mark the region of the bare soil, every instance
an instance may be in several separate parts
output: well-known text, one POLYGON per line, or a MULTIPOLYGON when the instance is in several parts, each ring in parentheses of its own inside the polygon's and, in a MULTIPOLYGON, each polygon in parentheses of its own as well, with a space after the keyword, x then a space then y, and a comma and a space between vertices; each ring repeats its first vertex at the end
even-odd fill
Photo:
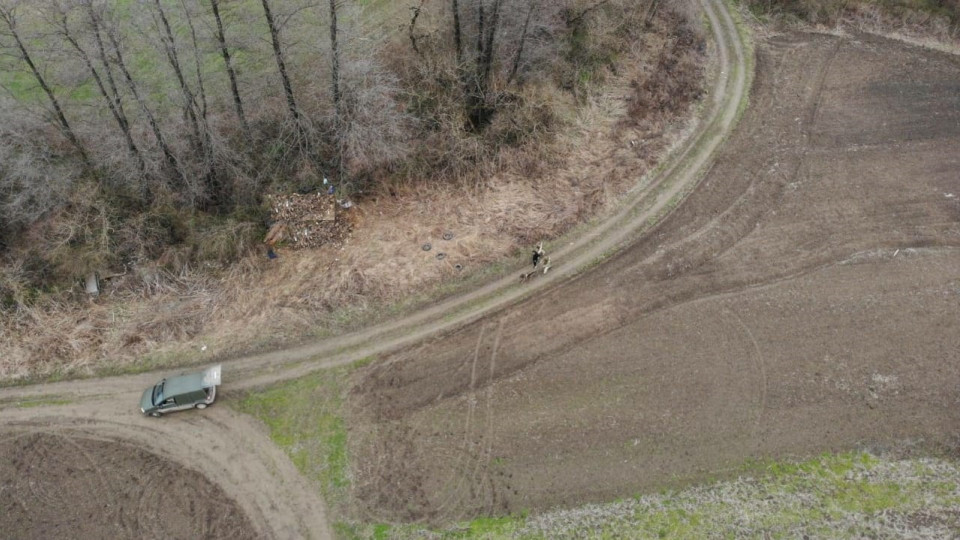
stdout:
POLYGON ((76 436, 25 431, 6 435, 0 443, 0 454, 9 457, 0 462, 0 506, 2 510, 4 536, 11 539, 54 538, 255 538, 248 519, 238 507, 223 491, 199 474, 139 448, 120 443, 76 436))
POLYGON ((331 536, 325 517, 325 506, 316 490, 305 481, 284 453, 275 446, 258 423, 218 402, 200 414, 185 412, 157 419, 142 416, 135 406, 138 390, 103 385, 101 396, 74 403, 2 409, 0 426, 0 525, 4 538, 277 538, 326 538, 331 536))
POLYGON ((751 106, 710 172, 683 204, 635 244, 597 268, 440 338, 390 356, 356 373, 349 402, 355 494, 364 514, 375 519, 440 521, 605 500, 734 469, 750 458, 809 456, 823 451, 867 447, 955 450, 960 435, 960 58, 876 37, 786 33, 760 43, 751 106))

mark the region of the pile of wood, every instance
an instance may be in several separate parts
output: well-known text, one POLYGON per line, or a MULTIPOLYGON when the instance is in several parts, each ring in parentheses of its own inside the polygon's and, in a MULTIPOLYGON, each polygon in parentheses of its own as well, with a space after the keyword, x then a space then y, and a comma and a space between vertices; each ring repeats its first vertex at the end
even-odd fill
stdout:
POLYGON ((342 245, 350 233, 350 225, 333 195, 318 193, 309 194, 269 195, 267 201, 271 209, 273 224, 265 239, 265 243, 271 246, 281 243, 295 249, 314 248, 329 244, 342 245))

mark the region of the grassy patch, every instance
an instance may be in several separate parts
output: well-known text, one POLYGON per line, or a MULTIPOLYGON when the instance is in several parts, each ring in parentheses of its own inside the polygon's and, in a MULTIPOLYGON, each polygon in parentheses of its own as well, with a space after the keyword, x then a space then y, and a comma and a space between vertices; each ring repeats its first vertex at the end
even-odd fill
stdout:
POLYGON ((329 506, 334 509, 346 500, 350 484, 348 473, 347 432, 342 413, 342 393, 348 373, 354 368, 350 366, 318 372, 302 378, 276 385, 264 390, 249 393, 235 405, 240 411, 253 415, 268 426, 272 440, 285 451, 302 474, 317 484, 329 506))
POLYGON ((902 460, 880 458, 868 453, 825 454, 804 462, 779 461, 749 462, 742 470, 752 472, 750 477, 637 497, 612 503, 551 512, 531 517, 480 518, 436 531, 410 525, 398 526, 372 525, 350 528, 348 538, 431 538, 472 539, 515 538, 696 538, 898 537, 920 534, 930 537, 954 537, 960 530, 960 516, 956 511, 960 495, 960 469, 954 461, 926 458, 902 460))
MULTIPOLYGON (((430 530, 414 525, 368 524, 339 524, 336 528, 336 533, 339 538, 347 540, 376 540, 434 538, 448 540, 513 538, 524 524, 526 519, 526 514, 517 516, 493 517, 480 517, 470 521, 459 523, 449 528, 441 530, 430 530)), ((533 535, 525 538, 547 538, 549 537, 533 535)))
POLYGON ((14 402, 14 406, 21 408, 31 408, 43 406, 53 406, 70 404, 73 401, 63 398, 42 398, 40 399, 26 400, 14 402))

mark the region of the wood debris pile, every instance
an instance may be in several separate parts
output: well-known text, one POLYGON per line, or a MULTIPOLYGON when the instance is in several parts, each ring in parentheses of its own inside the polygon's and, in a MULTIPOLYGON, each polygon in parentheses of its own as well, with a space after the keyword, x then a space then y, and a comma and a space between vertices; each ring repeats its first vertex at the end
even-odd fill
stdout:
POLYGON ((343 245, 351 230, 351 225, 345 215, 347 211, 341 209, 333 195, 318 193, 307 194, 267 195, 267 201, 271 209, 273 224, 264 241, 271 246, 281 243, 295 249, 316 248, 325 245, 343 245))

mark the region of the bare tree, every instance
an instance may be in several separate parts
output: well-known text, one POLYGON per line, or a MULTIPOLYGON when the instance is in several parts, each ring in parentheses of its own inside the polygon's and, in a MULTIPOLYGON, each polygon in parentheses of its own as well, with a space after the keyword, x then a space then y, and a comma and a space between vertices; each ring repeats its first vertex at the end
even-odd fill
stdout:
POLYGON ((146 167, 143 157, 132 136, 129 124, 114 86, 112 90, 114 94, 105 86, 103 76, 94 64, 89 54, 79 42, 69 23, 69 17, 70 7, 57 0, 52 3, 53 13, 53 18, 52 22, 58 35, 70 46, 83 62, 96 85, 119 129, 126 143, 129 154, 134 158, 141 173, 145 171, 146 167))
POLYGON ((462 53, 463 49, 462 40, 462 34, 459 5, 458 0, 452 0, 453 28, 454 41, 456 64, 459 69, 462 63, 462 53))
POLYGON ((54 123, 60 131, 75 148, 89 171, 94 169, 86 149, 76 135, 65 115, 63 108, 48 82, 33 60, 25 45, 18 29, 16 12, 19 2, 9 4, 0 4, 0 19, 6 27, 6 34, 15 42, 15 50, 14 54, 18 59, 28 66, 30 72, 45 94, 54 112, 55 119, 54 123))
POLYGON ((344 153, 343 120, 342 99, 340 83, 340 52, 338 46, 337 7, 337 0, 329 0, 331 56, 331 84, 335 115, 335 120, 334 124, 337 150, 335 157, 338 181, 342 182, 344 178, 344 153))
POLYGON ((11 99, 0 96, 0 232, 4 229, 13 230, 29 225, 64 204, 69 199, 74 183, 82 174, 82 160, 50 159, 50 148, 44 133, 49 131, 47 120, 26 113, 11 99))
MULTIPOLYGON (((156 117, 139 91, 136 83, 124 59, 123 52, 116 29, 105 26, 102 14, 94 10, 92 6, 88 3, 91 22, 98 34, 104 33, 112 48, 112 55, 111 61, 121 73, 131 95, 145 116, 158 145, 163 153, 165 160, 176 180, 179 188, 185 188, 188 183, 187 179, 176 157, 164 136, 156 117)), ((104 59, 108 58, 105 50, 104 59)))
POLYGON ((155 14, 159 21, 155 20, 160 36, 164 54, 175 76, 182 95, 184 116, 188 118, 193 134, 193 143, 195 148, 200 148, 203 144, 203 138, 196 112, 196 102, 193 92, 187 82, 180 64, 176 41, 166 14, 159 0, 154 0, 155 14))
MULTIPOLYGON (((491 101, 490 84, 500 22, 502 0, 494 0, 489 10, 484 0, 476 0, 475 19, 476 30, 474 55, 471 68, 462 64, 462 56, 457 42, 457 64, 460 71, 467 114, 472 130, 481 131, 491 121, 494 110, 491 101)), ((462 32, 458 6, 454 5, 454 32, 455 36, 462 32)))
POLYGON ((335 153, 333 163, 341 180, 361 178, 373 169, 401 159, 409 153, 412 119, 398 100, 402 94, 397 76, 381 64, 382 48, 389 43, 383 39, 370 39, 363 24, 364 14, 361 3, 328 0, 331 58, 331 88, 333 105, 335 153))
POLYGON ((91 0, 80 0, 86 9, 90 32, 93 36, 97 47, 98 56, 104 73, 109 86, 111 96, 114 106, 128 131, 129 129, 129 121, 124 111, 122 99, 114 77, 111 62, 109 61, 102 37, 100 25, 101 16, 95 9, 91 0))
POLYGON ((219 0, 210 0, 211 8, 216 24, 216 37, 229 79, 235 110, 243 132, 246 137, 250 137, 250 130, 245 116, 241 98, 238 87, 236 73, 231 60, 231 55, 227 43, 222 18, 219 7, 219 0))
POLYGON ((528 34, 532 14, 537 6, 536 0, 530 0, 524 22, 518 46, 513 60, 511 69, 506 81, 507 87, 514 80, 521 62, 522 57, 528 34))
POLYGON ((189 28, 194 59, 197 90, 199 94, 200 101, 199 105, 200 109, 200 117, 206 138, 208 130, 206 125, 209 111, 201 61, 201 51, 194 21, 194 16, 187 7, 185 0, 180 0, 180 4, 182 9, 184 18, 189 28))
POLYGON ((271 10, 269 0, 261 0, 262 5, 269 30, 274 57, 277 65, 289 111, 301 143, 308 144, 308 142, 305 131, 297 105, 285 62, 279 34, 279 28, 271 10))
POLYGON ((415 30, 417 21, 421 13, 426 0, 421 0, 417 7, 411 8, 413 12, 408 30, 408 36, 412 46, 417 55, 423 57, 423 52, 419 49, 418 40, 415 30))
MULTIPOLYGON (((485 93, 489 87, 490 75, 493 63, 494 55, 495 38, 499 29, 500 11, 502 0, 494 0, 491 17, 490 26, 485 37, 482 50, 478 51, 479 63, 477 70, 479 82, 478 85, 481 91, 485 93)), ((480 33, 482 37, 482 26, 480 33)))

